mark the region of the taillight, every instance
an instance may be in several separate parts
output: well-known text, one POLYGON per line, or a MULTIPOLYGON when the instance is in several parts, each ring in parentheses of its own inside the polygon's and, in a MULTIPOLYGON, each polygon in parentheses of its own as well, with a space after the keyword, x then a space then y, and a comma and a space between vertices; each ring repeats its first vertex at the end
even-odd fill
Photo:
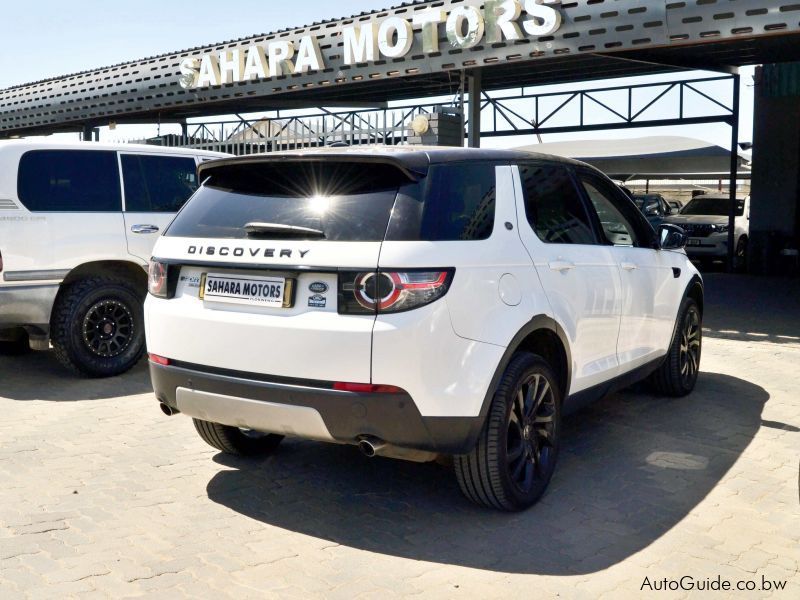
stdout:
POLYGON ((369 314, 402 312, 432 303, 445 295, 453 278, 454 269, 428 269, 426 270, 394 271, 360 272, 340 272, 339 277, 339 312, 349 314, 369 314))
POLYGON ((157 261, 151 260, 149 264, 148 277, 148 289, 149 293, 158 298, 167 298, 168 294, 168 268, 166 264, 157 261))

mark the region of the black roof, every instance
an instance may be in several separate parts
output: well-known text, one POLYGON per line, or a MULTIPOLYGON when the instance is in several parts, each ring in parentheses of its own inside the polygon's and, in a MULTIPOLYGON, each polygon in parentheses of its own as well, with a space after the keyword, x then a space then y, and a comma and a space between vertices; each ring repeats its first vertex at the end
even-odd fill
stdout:
POLYGON ((359 162, 367 164, 392 164, 403 170, 410 178, 416 179, 425 175, 430 165, 469 161, 492 162, 516 162, 534 160, 581 166, 596 170, 585 163, 569 158, 518 150, 469 148, 415 146, 358 146, 350 148, 332 147, 271 153, 267 154, 251 155, 208 161, 200 165, 199 172, 201 180, 211 175, 217 170, 236 165, 289 162, 317 162, 326 161, 359 162))

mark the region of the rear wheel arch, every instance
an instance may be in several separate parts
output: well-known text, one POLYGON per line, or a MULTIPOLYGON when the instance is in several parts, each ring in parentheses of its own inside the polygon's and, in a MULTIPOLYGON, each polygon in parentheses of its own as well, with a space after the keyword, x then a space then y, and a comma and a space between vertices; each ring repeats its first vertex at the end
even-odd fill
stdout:
POLYGON ((552 318, 546 315, 537 315, 522 327, 510 342, 495 372, 483 403, 480 417, 485 418, 488 413, 490 404, 505 371, 516 353, 523 351, 538 355, 548 362, 557 377, 561 390, 561 398, 568 397, 571 378, 571 355, 567 336, 559 324, 552 318))
POLYGON ((136 263, 128 261, 98 261, 82 264, 70 271, 61 283, 62 291, 65 286, 82 279, 97 277, 112 277, 129 280, 143 290, 146 290, 147 284, 147 274, 144 268, 136 263))

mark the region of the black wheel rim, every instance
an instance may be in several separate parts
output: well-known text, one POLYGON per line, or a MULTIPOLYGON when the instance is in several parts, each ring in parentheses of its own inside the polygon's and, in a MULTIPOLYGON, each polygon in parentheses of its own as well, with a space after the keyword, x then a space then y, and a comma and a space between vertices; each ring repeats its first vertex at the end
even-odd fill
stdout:
POLYGON ((549 477, 555 457, 556 431, 556 412, 555 397, 552 387, 546 377, 540 374, 533 374, 522 382, 515 393, 509 420, 506 455, 508 471, 513 484, 523 492, 530 492, 536 483, 549 477))
POLYGON ((688 312, 685 319, 681 334, 680 355, 680 364, 681 376, 685 382, 691 382, 698 372, 699 368, 701 345, 701 329, 699 315, 696 309, 692 308, 688 312))
POLYGON ((134 330, 134 321, 132 311, 125 303, 112 299, 104 299, 94 304, 87 312, 83 322, 83 339, 87 348, 95 355, 104 358, 113 358, 123 353, 129 346, 133 338, 134 330))

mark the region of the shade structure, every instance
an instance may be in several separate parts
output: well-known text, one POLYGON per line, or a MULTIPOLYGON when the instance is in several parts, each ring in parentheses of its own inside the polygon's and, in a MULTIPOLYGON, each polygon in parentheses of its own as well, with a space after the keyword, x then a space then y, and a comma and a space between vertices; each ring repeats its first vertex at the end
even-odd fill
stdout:
MULTIPOLYGON (((730 176, 731 150, 699 139, 676 136, 650 136, 630 139, 583 140, 527 145, 519 149, 536 152, 574 158, 588 163, 614 178, 625 181, 633 179, 681 179, 688 180, 726 178, 730 176)), ((738 178, 750 179, 751 165, 748 155, 738 153, 738 178)))

